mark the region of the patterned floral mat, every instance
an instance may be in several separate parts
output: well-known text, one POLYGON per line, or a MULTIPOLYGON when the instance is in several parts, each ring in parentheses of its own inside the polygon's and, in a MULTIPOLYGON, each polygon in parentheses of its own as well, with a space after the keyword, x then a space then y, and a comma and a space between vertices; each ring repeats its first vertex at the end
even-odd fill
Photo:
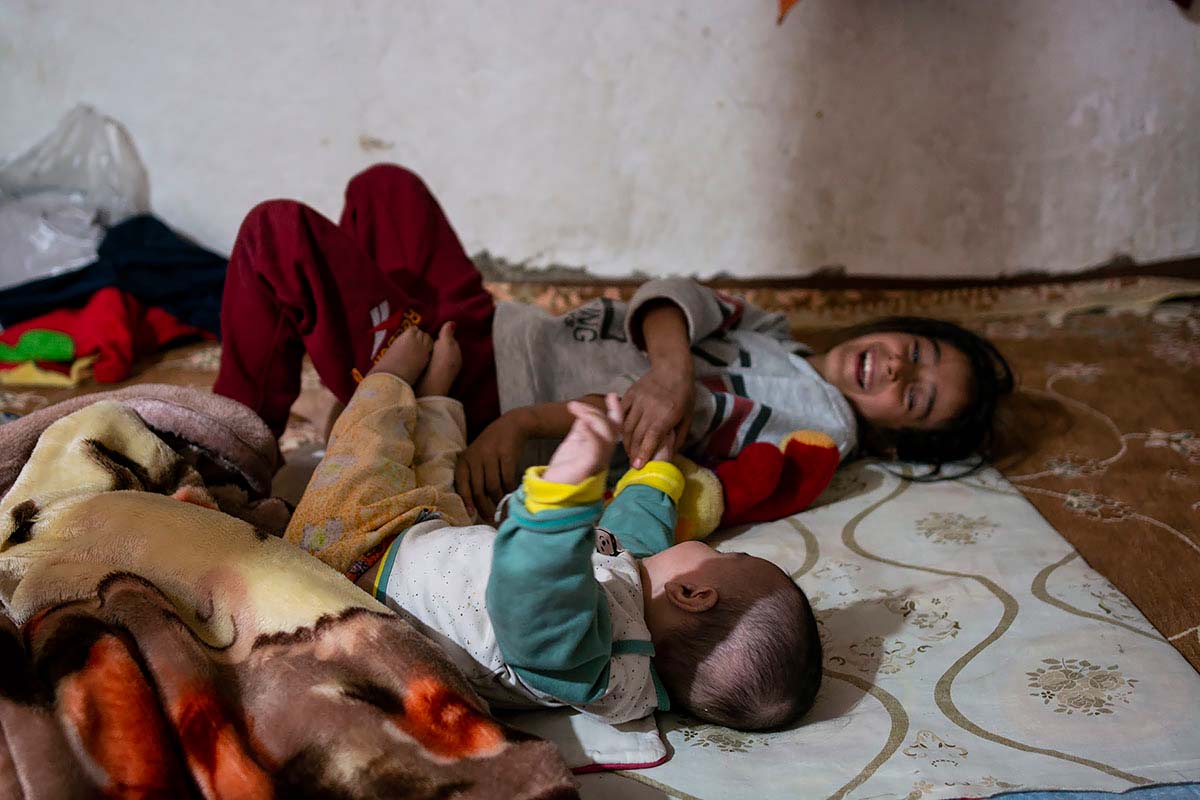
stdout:
MULTIPOLYGON (((1200 402, 1200 304, 1184 301, 1161 303, 1168 298, 1200 295, 1200 282, 1171 278, 1137 277, 1017 287, 925 290, 749 288, 745 293, 761 306, 787 311, 800 338, 819 347, 829 329, 886 314, 923 314, 957 319, 989 336, 1011 360, 1021 387, 1002 414, 1003 448, 999 468, 1091 565, 1110 580, 1200 671, 1200 603, 1195 602, 1195 587, 1200 586, 1200 402)), ((212 342, 175 349, 142 366, 132 381, 211 386, 219 360, 219 347, 212 342)), ((632 285, 568 285, 497 283, 490 287, 499 298, 533 302, 559 314, 595 296, 628 297, 632 285)), ((319 447, 329 401, 311 370, 306 371, 302 395, 281 446, 287 452, 319 447)), ((0 412, 22 414, 76 394, 114 387, 91 383, 72 389, 0 389, 0 412)), ((1127 623, 1121 603, 1098 588, 1096 615, 1120 623, 1127 623)))
POLYGON ((1150 784, 1200 780, 1200 731, 1191 712, 1200 702, 1200 675, 1105 578, 1089 568, 1021 493, 992 468, 955 482, 910 483, 875 463, 860 461, 840 470, 816 506, 790 518, 717 535, 714 546, 769 558, 795 577, 815 605, 824 651, 824 679, 814 708, 800 725, 773 732, 738 732, 671 713, 659 715, 658 725, 674 752, 669 762, 655 768, 582 779, 587 800, 818 798, 914 800, 985 796, 1020 789, 1067 788, 1119 791, 1150 784))

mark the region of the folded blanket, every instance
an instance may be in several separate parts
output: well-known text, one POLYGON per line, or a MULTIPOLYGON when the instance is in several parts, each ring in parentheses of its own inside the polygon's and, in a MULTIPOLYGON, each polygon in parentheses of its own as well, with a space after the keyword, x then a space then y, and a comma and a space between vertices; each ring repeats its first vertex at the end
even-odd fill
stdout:
POLYGON ((19 474, 4 480, 0 511, 0 763, 0 796, 22 798, 111 795, 249 798, 279 796, 398 797, 576 797, 569 773, 551 745, 516 732, 493 720, 465 680, 428 640, 328 567, 282 540, 220 510, 199 469, 154 430, 173 431, 180 441, 202 440, 253 485, 264 439, 229 437, 246 419, 216 415, 227 427, 205 431, 202 409, 214 397, 158 387, 148 396, 112 393, 65 416, 55 407, 2 427, 27 426, 4 444, 4 467, 11 471, 14 444, 41 430, 19 474))
POLYGON ((30 457, 41 434, 51 423, 97 401, 106 400, 118 402, 135 412, 150 429, 166 441, 201 474, 221 509, 274 534, 282 534, 290 513, 285 504, 269 496, 272 478, 281 461, 275 438, 256 413, 236 401, 195 388, 155 384, 141 384, 114 391, 79 396, 28 414, 0 428, 0 498, 6 494, 30 457))

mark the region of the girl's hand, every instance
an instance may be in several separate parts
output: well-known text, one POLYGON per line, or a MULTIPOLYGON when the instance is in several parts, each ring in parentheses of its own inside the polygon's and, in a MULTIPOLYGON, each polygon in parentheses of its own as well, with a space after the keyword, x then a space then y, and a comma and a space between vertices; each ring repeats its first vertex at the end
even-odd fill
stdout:
POLYGON ((496 505, 503 496, 517 487, 519 463, 528 438, 528 433, 517 416, 511 413, 502 416, 491 424, 460 454, 455 472, 455 489, 464 501, 468 515, 473 516, 478 511, 485 522, 490 522, 494 516, 496 505))
POLYGON ((655 365, 627 391, 622 399, 625 421, 623 428, 623 442, 633 468, 641 468, 665 447, 672 453, 683 447, 691 423, 695 401, 695 384, 692 366, 689 360, 681 364, 655 365))
POLYGON ((621 403, 617 395, 610 392, 605 398, 606 413, 589 404, 577 401, 568 402, 567 408, 574 415, 575 420, 566 437, 557 447, 543 476, 544 480, 556 483, 577 484, 607 468, 620 435, 623 418, 621 403))

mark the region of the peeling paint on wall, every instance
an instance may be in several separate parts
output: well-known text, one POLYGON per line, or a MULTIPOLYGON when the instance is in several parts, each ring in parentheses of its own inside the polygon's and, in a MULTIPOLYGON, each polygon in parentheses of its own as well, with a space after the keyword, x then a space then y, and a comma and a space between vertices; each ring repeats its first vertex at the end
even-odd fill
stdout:
POLYGON ((359 135, 358 139, 359 147, 363 152, 367 152, 391 150, 395 147, 395 143, 373 136, 364 133, 359 135))

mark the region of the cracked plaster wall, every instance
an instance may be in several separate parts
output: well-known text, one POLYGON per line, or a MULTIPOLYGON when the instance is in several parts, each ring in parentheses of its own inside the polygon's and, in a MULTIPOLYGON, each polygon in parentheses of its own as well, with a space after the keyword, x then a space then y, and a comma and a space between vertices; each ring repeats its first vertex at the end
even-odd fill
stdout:
POLYGON ((600 275, 728 272, 742 276, 798 275, 833 264, 858 274, 987 276, 1024 270, 1073 271, 1125 254, 1146 261, 1200 253, 1200 25, 1166 0, 801 0, 781 28, 775 26, 772 0, 657 0, 640 4, 535 0, 488 4, 456 0, 321 2, 47 2, 0 0, 0 153, 37 140, 76 101, 88 101, 127 124, 150 170, 154 207, 163 218, 212 247, 228 250, 241 217, 258 199, 292 195, 335 216, 346 176, 375 160, 399 160, 422 173, 441 199, 466 246, 516 263, 586 265, 600 275))

